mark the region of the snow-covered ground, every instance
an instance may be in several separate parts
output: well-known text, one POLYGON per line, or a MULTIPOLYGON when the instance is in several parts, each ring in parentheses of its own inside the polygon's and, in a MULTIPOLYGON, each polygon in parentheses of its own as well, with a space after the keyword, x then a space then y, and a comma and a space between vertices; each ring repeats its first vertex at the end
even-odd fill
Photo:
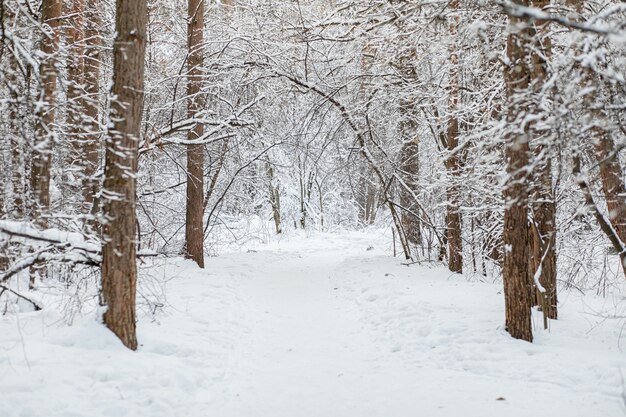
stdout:
POLYGON ((561 294, 560 318, 545 332, 536 316, 535 344, 512 340, 503 329, 503 298, 500 285, 452 275, 441 267, 406 265, 390 256, 389 239, 378 232, 361 233, 296 235, 246 253, 234 253, 208 259, 205 271, 184 260, 152 272, 166 287, 166 306, 155 316, 141 315, 138 327, 139 351, 127 351, 90 313, 67 327, 56 309, 0 316, 0 417, 184 416, 189 417, 286 417, 523 416, 535 415, 601 417, 626 415, 626 346, 621 338, 623 319, 604 319, 604 315, 620 315, 626 302, 614 297, 605 299, 569 292, 561 294))

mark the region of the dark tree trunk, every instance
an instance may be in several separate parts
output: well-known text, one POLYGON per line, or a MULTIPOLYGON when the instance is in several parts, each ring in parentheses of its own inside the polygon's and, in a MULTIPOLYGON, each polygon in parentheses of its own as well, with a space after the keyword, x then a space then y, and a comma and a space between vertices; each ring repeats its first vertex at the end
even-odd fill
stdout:
MULTIPOLYGON (((187 180, 185 246, 185 256, 195 261, 200 268, 204 268, 204 236, 203 232, 204 196, 204 146, 200 144, 188 144, 187 149, 187 180)), ((192 118, 205 108, 205 104, 201 89, 204 76, 203 40, 204 20, 204 0, 189 0, 188 5, 188 97, 188 117, 192 118)), ((202 136, 205 127, 198 122, 189 132, 188 139, 195 140, 202 136)))
POLYGON ((450 70, 449 77, 450 87, 448 109, 450 113, 447 130, 447 147, 450 154, 446 160, 446 165, 450 183, 447 190, 447 211, 446 218, 449 253, 449 268, 451 272, 462 273, 463 267, 462 221, 460 210, 460 188, 458 184, 458 178, 460 166, 460 156, 457 149, 458 145, 459 125, 457 113, 459 98, 459 65, 456 47, 456 40, 459 22, 458 10, 459 6, 458 0, 452 0, 449 7, 455 14, 450 26, 450 34, 452 41, 450 47, 450 70))
POLYGON ((104 322, 120 339, 124 345, 133 350, 137 348, 135 313, 136 283, 137 274, 136 263, 136 182, 138 147, 142 117, 144 78, 144 61, 146 41, 146 28, 148 17, 147 0, 117 0, 116 15, 116 36, 113 52, 113 80, 111 110, 112 125, 107 140, 105 162, 105 177, 103 195, 104 202, 103 213, 106 219, 103 230, 104 239, 102 261, 102 303, 108 308, 104 314, 104 322))
MULTIPOLYGON (((505 152, 507 172, 504 194, 505 203, 503 240, 504 245, 503 279, 504 287, 507 331, 515 338, 532 342, 531 303, 531 287, 528 277, 528 234, 527 230, 528 220, 528 189, 525 169, 529 162, 529 154, 528 133, 521 123, 527 112, 526 96, 529 88, 531 73, 527 48, 527 43, 530 36, 530 31, 525 21, 510 15, 507 55, 510 61, 504 70, 507 98, 507 121, 509 130, 506 136, 506 148, 505 152)), ((517 0, 516 3, 525 6, 529 5, 528 0, 517 0)))

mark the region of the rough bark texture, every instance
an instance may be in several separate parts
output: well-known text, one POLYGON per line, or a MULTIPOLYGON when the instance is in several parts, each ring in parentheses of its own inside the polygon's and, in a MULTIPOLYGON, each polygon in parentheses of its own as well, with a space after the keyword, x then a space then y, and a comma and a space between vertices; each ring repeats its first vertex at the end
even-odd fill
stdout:
POLYGON ((40 66, 41 99, 43 104, 37 115, 37 121, 35 129, 35 144, 32 155, 31 176, 31 188, 34 199, 34 216, 41 225, 46 225, 45 218, 39 215, 49 209, 50 199, 50 175, 55 117, 57 75, 56 66, 56 55, 58 51, 59 39, 59 30, 61 11, 61 0, 44 0, 42 4, 42 23, 50 29, 42 36, 41 45, 42 59, 40 66))
MULTIPOLYGON (((520 123, 526 112, 525 96, 528 92, 531 73, 526 45, 531 32, 520 19, 510 16, 507 52, 510 63, 505 68, 504 73, 507 97, 507 121, 509 125, 509 131, 506 136, 506 156, 507 178, 504 191, 505 202, 503 239, 505 248, 504 252, 503 275, 507 331, 515 338, 532 342, 531 307, 531 289, 527 271, 529 254, 527 225, 528 211, 528 189, 525 168, 529 162, 529 146, 527 133, 520 123)), ((530 5, 527 0, 519 0, 515 2, 524 6, 530 5)))
POLYGON ((449 254, 449 260, 448 264, 450 271, 459 273, 463 272, 462 241, 462 222, 459 207, 460 191, 457 178, 460 166, 460 156, 457 149, 458 145, 459 123, 456 113, 459 100, 459 67, 458 56, 456 48, 456 38, 458 30, 459 20, 458 12, 459 6, 458 0, 451 0, 450 9, 455 13, 450 24, 450 34, 452 41, 450 47, 450 68, 449 77, 450 87, 448 109, 450 113, 447 129, 447 147, 450 154, 446 160, 446 166, 450 183, 447 189, 447 208, 446 219, 449 254))
POLYGON ((113 78, 111 113, 112 126, 107 139, 105 163, 105 177, 103 194, 104 202, 104 241, 102 259, 102 303, 108 307, 103 318, 108 328, 112 330, 129 349, 137 349, 135 314, 136 280, 136 203, 135 196, 138 147, 142 114, 144 78, 144 60, 146 40, 147 8, 146 0, 117 0, 116 15, 116 36, 113 52, 113 78))
MULTIPOLYGON (((195 261, 200 268, 204 268, 204 245, 203 222, 204 204, 203 200, 204 194, 204 146, 200 144, 187 145, 187 169, 185 247, 185 256, 195 261)), ((205 105, 201 89, 204 76, 203 63, 204 0, 188 0, 188 84, 187 91, 189 99, 188 104, 188 117, 195 117, 198 112, 203 110, 205 105)), ((188 139, 193 140, 202 136, 205 127, 201 124, 197 124, 188 132, 188 139)))
MULTIPOLYGON (((540 144, 534 148, 535 155, 539 162, 534 174, 535 179, 530 198, 534 224, 528 229, 532 231, 532 237, 529 241, 530 247, 529 278, 534 282, 534 276, 537 270, 541 267, 539 279, 541 286, 545 289, 545 293, 536 292, 536 304, 540 305, 546 318, 557 319, 557 292, 556 217, 556 204, 553 189, 552 169, 551 158, 544 144, 540 144)), ((546 59, 551 56, 551 40, 549 36, 549 22, 538 21, 535 25, 535 46, 533 55, 532 86, 536 97, 541 97, 546 93, 542 91, 549 74, 546 59)), ((532 124, 531 129, 533 137, 540 139, 545 138, 545 133, 536 130, 532 124)), ((536 0, 533 5, 539 8, 543 8, 550 4, 549 0, 536 0)))

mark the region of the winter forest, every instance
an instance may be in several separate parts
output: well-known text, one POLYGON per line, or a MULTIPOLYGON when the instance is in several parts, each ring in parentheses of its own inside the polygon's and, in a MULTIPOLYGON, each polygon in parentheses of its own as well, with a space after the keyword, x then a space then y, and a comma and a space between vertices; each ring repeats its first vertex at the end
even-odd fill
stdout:
POLYGON ((626 154, 626 2, 607 0, 0 0, 0 417, 141 416, 291 417, 534 416, 626 416, 626 154))

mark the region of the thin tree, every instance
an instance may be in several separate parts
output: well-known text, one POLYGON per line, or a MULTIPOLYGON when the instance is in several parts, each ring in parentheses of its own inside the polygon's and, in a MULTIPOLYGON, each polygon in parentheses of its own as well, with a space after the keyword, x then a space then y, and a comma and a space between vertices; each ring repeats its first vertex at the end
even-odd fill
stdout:
POLYGON ((451 0, 450 7, 453 13, 450 28, 451 41, 450 46, 450 62, 449 81, 450 87, 448 105, 450 115, 448 119, 447 134, 447 147, 449 154, 445 162, 450 182, 446 191, 447 197, 447 210, 446 215, 447 237, 449 249, 449 268, 451 272, 463 273, 463 259, 462 252, 463 248, 462 235, 462 222, 460 210, 460 190, 457 183, 460 167, 460 157, 458 149, 459 123, 457 114, 459 98, 459 66, 456 42, 459 24, 459 0, 451 0))
POLYGON ((61 0, 44 0, 42 4, 42 11, 41 18, 44 30, 41 45, 42 60, 39 68, 41 104, 37 116, 35 130, 35 144, 32 155, 31 172, 31 188, 34 198, 34 216, 42 227, 46 225, 45 217, 39 215, 49 208, 50 198, 51 160, 53 147, 56 100, 57 71, 56 66, 59 43, 59 30, 61 11, 61 0))
POLYGON ((91 211, 96 188, 94 177, 98 165, 99 111, 99 30, 98 1, 90 1, 88 5, 82 0, 73 0, 65 4, 68 23, 65 30, 68 47, 67 69, 68 81, 67 97, 69 106, 68 113, 69 125, 67 129, 71 146, 68 163, 66 169, 70 171, 72 180, 67 189, 78 204, 78 210, 85 215, 91 211))
POLYGON ((113 51, 113 83, 110 116, 111 126, 106 144, 103 217, 104 217, 102 260, 102 302, 107 308, 103 318, 106 326, 118 336, 124 345, 133 350, 137 348, 135 308, 137 269, 136 264, 136 199, 135 195, 138 149, 142 116, 144 77, 144 61, 146 42, 146 28, 148 17, 147 0, 117 0, 116 13, 116 35, 113 51))
MULTIPOLYGON (((185 256, 195 261, 200 268, 204 268, 204 237, 203 233, 204 195, 204 145, 191 143, 187 145, 186 221, 185 226, 185 256)), ((205 106, 205 101, 201 90, 204 77, 203 35, 204 29, 204 0, 188 0, 188 47, 187 70, 188 118, 194 118, 205 106)), ((204 127, 203 123, 197 123, 189 130, 188 137, 190 141, 196 140, 203 135, 204 127)))
MULTIPOLYGON (((403 92, 398 101, 398 106, 400 118, 398 129, 402 143, 399 155, 399 164, 400 174, 407 188, 400 186, 400 204, 404 208, 401 213, 401 222, 408 241, 414 245, 422 245, 421 226, 420 218, 416 215, 420 209, 414 197, 419 194, 420 152, 419 124, 417 120, 416 99, 413 89, 418 79, 417 69, 415 64, 418 58, 417 50, 413 42, 413 37, 404 35, 401 39, 397 62, 397 68, 403 80, 403 92)), ((404 23, 405 19, 398 19, 396 25, 402 33, 411 33, 404 23)))
POLYGON ((99 181, 96 175, 99 165, 99 156, 101 148, 100 105, 100 83, 101 39, 100 29, 101 25, 100 6, 100 0, 90 0, 85 8, 85 41, 83 73, 84 93, 82 100, 84 130, 82 150, 85 161, 83 165, 84 170, 82 179, 83 187, 83 205, 85 212, 90 208, 92 213, 96 213, 95 197, 98 193, 99 181))
MULTIPOLYGON (((544 314, 544 327, 548 327, 546 318, 557 319, 557 265, 556 242, 556 203, 553 188, 553 179, 551 158, 548 145, 541 143, 533 149, 538 165, 533 186, 531 190, 530 199, 532 211, 532 220, 529 228, 530 260, 529 271, 531 282, 537 279, 541 287, 536 292, 537 304, 541 306, 544 314)), ((549 32, 549 22, 539 21, 535 23, 534 36, 532 83, 532 90, 536 100, 542 98, 547 93, 543 91, 549 75, 547 59, 551 56, 552 47, 549 32)), ((544 141, 549 137, 532 123, 531 128, 532 136, 544 141)), ((535 7, 543 8, 549 4, 549 0, 539 0, 534 3, 535 7)), ((537 111, 539 106, 535 104, 537 111)))

